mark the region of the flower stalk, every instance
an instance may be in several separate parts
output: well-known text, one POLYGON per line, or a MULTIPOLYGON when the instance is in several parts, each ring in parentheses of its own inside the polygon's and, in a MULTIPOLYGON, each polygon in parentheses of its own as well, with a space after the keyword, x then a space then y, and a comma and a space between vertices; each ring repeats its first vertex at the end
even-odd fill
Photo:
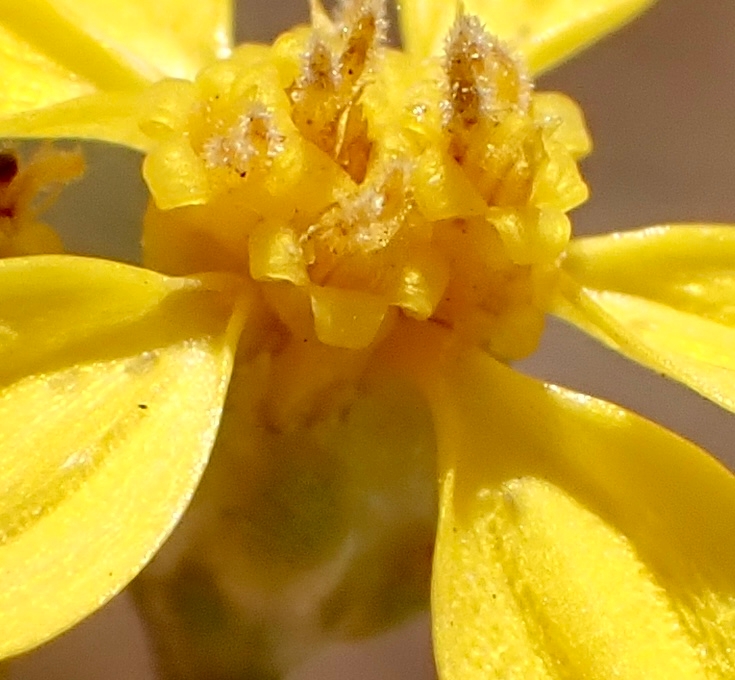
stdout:
MULTIPOLYGON (((427 607, 436 513, 434 452, 430 415, 412 385, 385 374, 375 362, 362 361, 336 375, 318 377, 312 368, 319 355, 325 366, 324 346, 299 341, 275 357, 241 346, 226 403, 223 424, 207 470, 191 506, 171 540, 131 586, 133 594, 153 640, 160 677, 182 680, 201 678, 280 678, 331 643, 360 640, 387 630, 427 607), (268 384, 279 386, 270 395, 262 390, 268 384), (290 401, 292 407, 284 414, 283 406, 290 401)), ((330 371, 339 363, 331 356, 330 371)))

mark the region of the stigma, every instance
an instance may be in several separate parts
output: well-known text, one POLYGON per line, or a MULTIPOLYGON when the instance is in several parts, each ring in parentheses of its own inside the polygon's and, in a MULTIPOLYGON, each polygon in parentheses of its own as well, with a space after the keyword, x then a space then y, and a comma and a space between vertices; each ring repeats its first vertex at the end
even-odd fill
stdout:
POLYGON ((536 92, 518 54, 486 31, 478 19, 460 10, 446 40, 444 54, 422 60, 387 46, 385 8, 380 0, 345 0, 333 19, 315 3, 311 25, 284 33, 271 46, 243 45, 229 58, 204 69, 194 82, 166 80, 153 88, 140 125, 153 141, 143 169, 153 197, 146 220, 143 245, 147 265, 174 274, 229 270, 251 281, 272 316, 293 335, 313 338, 327 346, 366 349, 407 318, 450 328, 460 342, 480 344, 501 360, 519 359, 534 350, 541 331, 548 297, 571 232, 567 212, 585 200, 588 194, 576 163, 589 149, 589 140, 577 105, 561 94, 536 92))

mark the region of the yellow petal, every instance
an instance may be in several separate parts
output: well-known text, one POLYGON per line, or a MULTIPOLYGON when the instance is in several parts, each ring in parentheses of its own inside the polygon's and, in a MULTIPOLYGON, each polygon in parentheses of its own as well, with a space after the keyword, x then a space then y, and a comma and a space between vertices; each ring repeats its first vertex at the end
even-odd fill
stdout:
POLYGON ((187 504, 204 467, 215 436, 226 391, 241 314, 224 281, 193 278, 173 279, 122 264, 66 256, 40 256, 0 261, 0 638, 0 658, 31 648, 62 631, 103 604, 133 578, 167 536, 187 504))
MULTIPOLYGON (((654 0, 464 0, 463 5, 465 13, 479 16, 489 32, 507 42, 524 56, 532 73, 537 74, 550 68, 627 22, 651 4, 654 0)), ((407 50, 420 57, 441 53, 446 35, 455 18, 458 3, 449 1, 413 0, 400 0, 400 15, 403 40, 407 50)))
POLYGON ((151 139, 143 134, 138 124, 138 120, 141 103, 141 93, 134 91, 128 92, 101 92, 53 105, 0 119, 0 135, 7 138, 70 138, 96 140, 119 144, 145 152, 151 146, 151 139))
MULTIPOLYGON (((97 92, 140 91, 149 83, 167 76, 191 78, 206 64, 229 53, 230 41, 231 9, 229 0, 205 0, 185 5, 179 0, 112 0, 102 3, 97 0, 0 0, 0 71, 3 75, 4 92, 0 104, 0 136, 46 136, 59 135, 88 136, 97 110, 94 105, 81 104, 72 110, 72 118, 84 112, 79 129, 71 124, 69 109, 58 110, 58 119, 52 112, 24 123, 15 116, 97 92)), ((110 140, 110 135, 103 131, 99 139, 110 140)), ((104 119, 97 124, 103 128, 104 119)))
POLYGON ((440 518, 433 573, 432 611, 437 662, 442 680, 485 680, 489 678, 592 680, 723 680, 733 677, 735 662, 735 478, 700 449, 653 424, 614 405, 521 376, 477 350, 442 356, 425 351, 434 341, 424 333, 420 352, 402 353, 404 363, 413 362, 430 401, 436 431, 440 477, 440 518))
POLYGON ((735 411, 735 261, 735 226, 698 226, 653 227, 637 231, 578 240, 571 245, 563 267, 568 276, 554 303, 554 312, 632 359, 680 381, 728 410, 735 411))

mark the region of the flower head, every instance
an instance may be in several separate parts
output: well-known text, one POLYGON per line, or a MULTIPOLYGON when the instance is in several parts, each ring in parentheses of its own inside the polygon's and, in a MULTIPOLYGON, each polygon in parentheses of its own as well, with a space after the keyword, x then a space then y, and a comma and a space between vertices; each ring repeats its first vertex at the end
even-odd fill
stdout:
POLYGON ((2 26, 16 66, 0 134, 86 137, 128 144, 145 152, 143 173, 152 195, 143 230, 145 270, 71 257, 9 259, 0 268, 4 351, 18 357, 4 379, 2 421, 15 424, 46 402, 53 405, 25 443, 13 426, 0 431, 8 459, 0 517, 0 616, 15 620, 1 653, 14 654, 68 625, 120 588, 147 561, 187 503, 212 446, 233 364, 237 366, 217 446, 258 452, 268 437, 306 439, 346 402, 339 396, 369 376, 391 374, 415 384, 431 409, 439 475, 439 525, 431 586, 437 664, 442 677, 726 678, 733 672, 734 551, 728 547, 735 524, 735 480, 696 447, 615 406, 516 375, 505 363, 533 352, 548 312, 556 313, 628 356, 678 379, 729 410, 735 410, 734 297, 735 230, 722 226, 665 227, 572 242, 568 213, 588 196, 575 162, 591 148, 581 113, 563 94, 534 92, 531 77, 643 8, 642 1, 560 2, 404 3, 401 15, 406 51, 386 47, 384 7, 373 0, 346 2, 333 20, 315 2, 311 25, 286 32, 272 46, 244 45, 229 51, 226 3, 200 3, 192 15, 172 24, 173 0, 155 7, 114 5, 115 23, 85 2, 38 3, 38 23, 78 38, 79 50, 45 45, 12 11, 2 26), (76 520, 89 518, 105 501, 110 505, 82 539, 73 534, 76 520), (77 576, 53 563, 63 553, 82 566, 77 576), (30 91, 19 75, 25 67, 42 85, 30 91))
MULTIPOLYGON (((367 347, 405 316, 445 324, 471 344, 481 344, 503 359, 520 357, 532 350, 541 330, 547 295, 571 231, 566 213, 588 195, 574 161, 590 147, 581 117, 570 100, 553 93, 532 94, 529 78, 514 55, 485 31, 478 19, 461 13, 451 28, 443 59, 420 60, 381 44, 382 8, 378 5, 354 3, 346 8, 339 22, 284 34, 270 50, 244 45, 228 60, 204 69, 194 82, 164 81, 152 87, 141 125, 153 137, 143 170, 155 201, 146 218, 144 241, 148 265, 179 274, 228 267, 266 285, 285 281, 299 288, 306 308, 300 316, 324 344, 358 349, 367 347), (182 241, 182 229, 212 243, 192 260, 182 241)), ((297 290, 281 303, 271 300, 276 314, 299 335, 309 331, 292 318, 297 290)))

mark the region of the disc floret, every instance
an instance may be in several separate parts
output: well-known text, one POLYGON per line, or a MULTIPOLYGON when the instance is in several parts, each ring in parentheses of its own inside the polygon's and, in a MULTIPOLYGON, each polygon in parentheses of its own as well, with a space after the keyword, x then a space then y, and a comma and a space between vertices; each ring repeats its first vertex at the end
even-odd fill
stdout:
POLYGON ((460 13, 447 39, 445 55, 421 61, 385 46, 384 7, 376 1, 346 1, 334 23, 315 7, 312 27, 286 32, 270 47, 244 45, 229 59, 204 70, 194 83, 166 81, 155 88, 143 127, 155 141, 144 168, 155 202, 148 214, 145 241, 149 265, 177 273, 217 269, 236 270, 258 284, 274 317, 296 334, 314 333, 326 345, 364 349, 407 316, 452 327, 463 342, 480 343, 501 359, 515 359, 533 350, 542 327, 548 293, 571 230, 566 212, 586 199, 587 192, 575 162, 590 146, 577 106, 560 94, 535 93, 520 61, 507 46, 490 36, 475 17, 460 13), (285 284, 299 290, 282 295, 285 284))

